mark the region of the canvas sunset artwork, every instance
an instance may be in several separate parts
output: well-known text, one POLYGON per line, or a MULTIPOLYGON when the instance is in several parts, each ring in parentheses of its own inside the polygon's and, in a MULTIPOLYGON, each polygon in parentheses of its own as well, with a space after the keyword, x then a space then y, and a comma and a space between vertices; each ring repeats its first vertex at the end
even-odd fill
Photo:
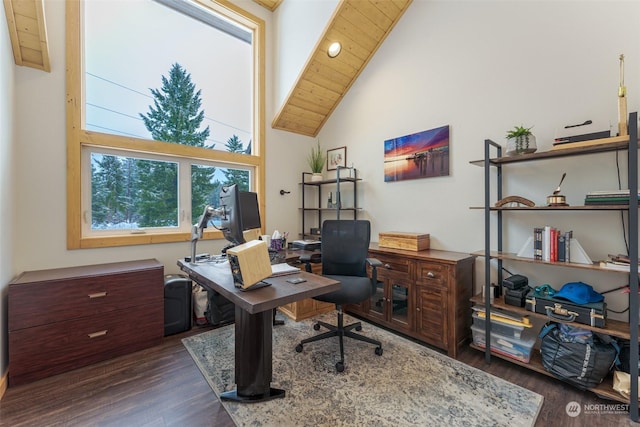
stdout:
POLYGON ((384 141, 384 181, 388 182, 449 175, 449 125, 440 127, 384 141))

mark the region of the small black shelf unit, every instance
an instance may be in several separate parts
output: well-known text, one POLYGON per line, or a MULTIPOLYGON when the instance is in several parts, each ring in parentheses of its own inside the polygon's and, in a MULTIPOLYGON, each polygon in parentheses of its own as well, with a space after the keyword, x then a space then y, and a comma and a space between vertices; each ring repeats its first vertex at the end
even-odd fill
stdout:
MULTIPOLYGON (((578 212, 611 210, 612 211, 628 211, 628 234, 630 265, 629 278, 630 289, 629 298, 629 330, 619 334, 631 340, 630 363, 631 389, 629 404, 630 418, 637 422, 639 417, 638 398, 638 337, 639 333, 638 262, 638 197, 629 197, 629 205, 567 206, 557 206, 515 207, 509 206, 495 207, 492 202, 490 167, 496 167, 496 200, 503 199, 503 167, 510 164, 617 151, 626 151, 628 159, 628 188, 631 195, 638 194, 638 113, 634 112, 629 115, 629 135, 627 140, 616 142, 607 142, 589 146, 565 148, 514 156, 502 156, 502 147, 488 138, 484 142, 484 159, 470 162, 472 164, 484 167, 484 206, 471 209, 484 209, 485 249, 475 254, 484 257, 485 265, 485 285, 484 294, 489 296, 491 280, 491 260, 496 259, 497 265, 498 283, 502 283, 502 266, 504 260, 547 264, 551 263, 529 259, 525 259, 503 252, 503 213, 511 211, 563 211, 578 212), (491 235, 496 232, 496 250, 491 249, 491 235), (496 216, 496 231, 491 229, 492 214, 496 216), (496 149, 497 157, 491 158, 491 149, 496 149)), ((486 321, 485 358, 488 364, 491 360, 491 323, 486 321)), ((611 270, 600 268, 597 264, 586 266, 568 263, 552 263, 567 268, 588 268, 617 273, 611 270)), ((490 298, 485 298, 483 302, 488 317, 491 310, 490 298)), ((539 366, 531 365, 530 369, 541 371, 539 366)))
POLYGON ((302 188, 302 207, 300 208, 302 216, 300 239, 320 239, 320 234, 311 234, 307 227, 311 224, 317 225, 318 230, 320 230, 323 219, 331 218, 340 219, 341 213, 346 212, 352 216, 352 219, 357 219, 357 215, 360 210, 357 203, 357 188, 358 182, 362 180, 357 176, 357 169, 350 167, 338 167, 336 171, 336 178, 317 181, 310 181, 312 174, 308 172, 303 172, 300 184, 302 188), (323 207, 324 196, 328 196, 328 192, 323 192, 323 187, 332 188, 335 193, 334 196, 339 201, 340 205, 336 207, 323 207), (341 186, 347 184, 352 185, 352 207, 345 208, 341 206, 343 202, 341 186), (317 195, 317 203, 312 206, 306 205, 307 197, 307 191, 314 191, 317 195), (341 177, 341 172, 347 171, 351 172, 349 177, 341 177))

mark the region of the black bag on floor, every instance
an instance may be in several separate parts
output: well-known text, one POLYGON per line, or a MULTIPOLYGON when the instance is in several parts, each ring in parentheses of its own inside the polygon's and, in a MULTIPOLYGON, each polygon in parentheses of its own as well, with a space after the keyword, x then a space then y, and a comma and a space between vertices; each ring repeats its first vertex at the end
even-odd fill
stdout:
POLYGON ((617 361, 619 350, 616 342, 610 336, 565 324, 549 323, 540 332, 541 344, 541 355, 544 368, 556 377, 582 389, 592 388, 601 383, 617 361))
POLYGON ((205 316, 209 324, 215 326, 233 322, 235 318, 235 305, 218 293, 218 292, 207 290, 207 307, 205 311, 205 316))

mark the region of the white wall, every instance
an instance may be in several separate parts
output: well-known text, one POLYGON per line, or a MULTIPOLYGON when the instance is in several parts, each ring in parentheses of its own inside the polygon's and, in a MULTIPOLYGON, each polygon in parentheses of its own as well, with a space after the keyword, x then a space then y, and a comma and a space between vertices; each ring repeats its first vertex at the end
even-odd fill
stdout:
POLYGON ((274 12, 274 52, 278 60, 274 65, 274 80, 275 100, 278 107, 283 103, 297 79, 302 69, 318 41, 337 5, 339 0, 284 0, 274 12))
MULTIPOLYGON (((606 1, 572 2, 436 1, 415 0, 318 135, 327 148, 347 145, 347 162, 360 169, 364 181, 360 199, 373 228, 372 241, 380 231, 405 231, 431 233, 431 247, 470 253, 484 248, 483 211, 468 208, 483 205, 483 169, 468 163, 482 157, 485 137, 504 145, 506 131, 516 125, 534 126, 540 150, 550 150, 556 128, 588 119, 617 122, 618 55, 625 52, 629 112, 640 109, 640 2, 606 1), (386 183, 383 176, 383 140, 450 124, 450 176, 386 183)), ((618 188, 614 153, 508 167, 506 195, 521 195, 543 206, 564 172, 568 172, 562 190, 570 204, 581 205, 588 190, 618 188)), ((625 252, 619 213, 527 214, 504 214, 510 225, 506 228, 507 250, 517 252, 535 225, 553 225, 565 230, 571 229, 594 260, 605 258, 608 253, 625 252)), ((530 267, 521 263, 507 266, 511 271, 528 275, 534 284, 547 283, 559 287, 567 281, 582 280, 604 291, 625 283, 624 275, 600 275, 572 269, 530 267)), ((484 263, 478 260, 476 286, 484 283, 484 263)), ((609 306, 620 311, 627 305, 621 298, 609 306)))
POLYGON ((14 134, 14 92, 13 88, 14 70, 14 60, 7 26, 5 25, 6 17, 4 8, 0 8, 0 62, 0 114, 0 299, 0 377, 5 374, 7 363, 7 352, 5 343, 7 342, 7 287, 8 283, 16 272, 14 265, 13 240, 14 239, 13 224, 15 205, 15 189, 13 177, 14 173, 14 147, 16 146, 14 134))

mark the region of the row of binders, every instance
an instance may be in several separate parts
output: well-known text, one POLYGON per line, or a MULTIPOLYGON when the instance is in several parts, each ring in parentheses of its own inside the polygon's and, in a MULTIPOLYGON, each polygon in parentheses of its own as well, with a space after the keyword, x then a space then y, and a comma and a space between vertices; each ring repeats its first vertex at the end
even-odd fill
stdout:
POLYGON ((518 253, 518 256, 549 262, 561 262, 587 264, 593 264, 593 262, 577 240, 573 236, 573 231, 563 231, 551 226, 545 226, 543 227, 534 227, 533 234, 518 253))

